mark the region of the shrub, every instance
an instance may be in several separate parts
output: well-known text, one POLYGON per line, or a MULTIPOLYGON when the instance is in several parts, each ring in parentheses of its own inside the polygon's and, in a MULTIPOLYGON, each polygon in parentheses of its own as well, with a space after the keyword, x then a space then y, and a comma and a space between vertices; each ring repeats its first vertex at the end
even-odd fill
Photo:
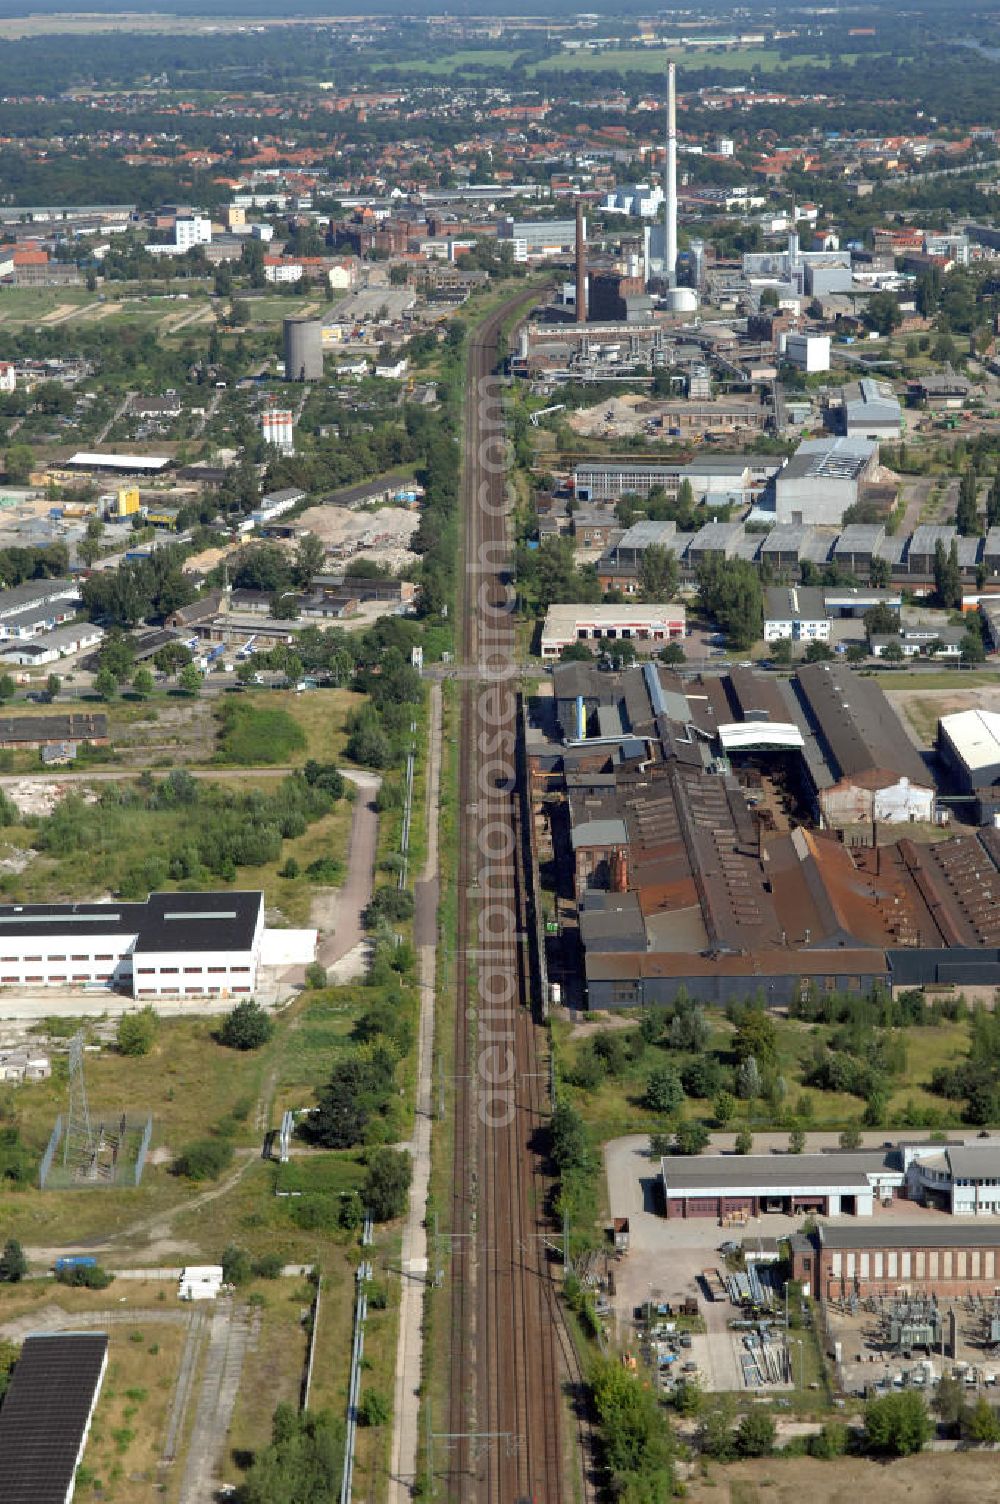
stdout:
POLYGON ((376 890, 371 901, 363 913, 363 921, 367 929, 376 929, 381 921, 396 922, 410 919, 414 911, 414 897, 408 890, 383 885, 376 890))
POLYGON ((234 1049, 245 1051, 257 1049, 269 1041, 274 1031, 273 1021, 255 1000, 250 999, 238 1003, 225 1018, 218 1033, 220 1043, 234 1049))
POLYGON ((313 962, 306 968, 305 979, 308 987, 315 990, 319 990, 325 988, 327 984, 327 970, 320 962, 313 962))
POLYGON ((230 1165, 233 1155, 232 1144, 223 1139, 201 1139, 188 1144, 175 1158, 172 1167, 172 1173, 195 1181, 215 1179, 230 1165))
POLYGON ((868 1450, 880 1455, 905 1456, 920 1451, 933 1434, 933 1427, 922 1396, 912 1391, 903 1391, 870 1401, 865 1408, 865 1442, 868 1450))
POLYGON ((149 1005, 136 1012, 123 1014, 119 1021, 116 1036, 117 1047, 120 1053, 127 1056, 146 1056, 150 1051, 155 1041, 157 1029, 157 1019, 154 1009, 149 1005))
POLYGON ((391 1406, 385 1396, 379 1390, 365 1390, 358 1405, 358 1420, 361 1425, 367 1427, 378 1427, 386 1425, 391 1417, 391 1406))
POLYGON ((56 1280, 71 1287, 82 1287, 102 1291, 112 1283, 114 1276, 106 1271, 98 1265, 70 1265, 56 1271, 56 1280))
POLYGON ((247 1283, 252 1277, 254 1270, 253 1262, 249 1253, 239 1245, 231 1244, 226 1247, 222 1255, 221 1262, 223 1273, 223 1278, 226 1283, 238 1286, 247 1283))

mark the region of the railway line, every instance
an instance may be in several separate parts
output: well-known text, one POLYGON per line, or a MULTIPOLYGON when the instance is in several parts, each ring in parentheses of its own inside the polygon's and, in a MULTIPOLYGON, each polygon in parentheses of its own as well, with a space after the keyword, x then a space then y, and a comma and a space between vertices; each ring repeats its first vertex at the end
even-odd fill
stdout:
POLYGON ((454 1049, 454 1177, 451 1191, 450 1376, 446 1439, 435 1447, 436 1496, 480 1504, 552 1504, 573 1494, 566 1480, 575 1461, 565 1450, 563 1385, 581 1386, 581 1378, 554 1294, 548 1264, 554 1231, 548 1209, 549 1183, 539 1145, 550 1109, 547 1040, 532 983, 531 903, 519 791, 516 784, 517 680, 501 390, 494 373, 500 325, 517 303, 501 307, 471 337, 464 435, 460 687, 457 991, 454 1049))

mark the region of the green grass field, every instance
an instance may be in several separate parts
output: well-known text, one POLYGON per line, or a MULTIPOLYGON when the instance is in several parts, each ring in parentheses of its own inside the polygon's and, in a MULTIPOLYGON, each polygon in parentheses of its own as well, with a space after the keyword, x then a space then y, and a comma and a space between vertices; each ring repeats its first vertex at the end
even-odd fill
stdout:
POLYGON ((437 77, 447 76, 463 69, 479 68, 495 70, 511 68, 523 54, 515 50, 470 49, 456 51, 434 59, 419 59, 390 64, 378 64, 376 70, 386 67, 392 67, 397 70, 437 77))

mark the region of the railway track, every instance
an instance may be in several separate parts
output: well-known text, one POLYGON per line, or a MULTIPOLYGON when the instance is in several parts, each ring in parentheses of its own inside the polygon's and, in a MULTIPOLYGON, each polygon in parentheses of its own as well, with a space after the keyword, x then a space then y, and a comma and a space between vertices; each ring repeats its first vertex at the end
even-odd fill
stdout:
POLYGON ((546 1207, 550 1188, 538 1144, 550 1111, 545 1033, 536 1017, 541 1000, 533 996, 529 934, 530 902, 519 799, 514 777, 517 728, 516 665, 500 383, 494 377, 499 327, 514 305, 506 304, 472 335, 463 448, 463 583, 461 602, 458 891, 457 994, 454 1048, 454 1173, 451 1210, 450 1315, 450 1378, 446 1444, 434 1450, 439 1496, 479 1504, 556 1504, 566 1496, 563 1382, 582 1386, 576 1359, 562 1325, 548 1267, 553 1230, 546 1207))

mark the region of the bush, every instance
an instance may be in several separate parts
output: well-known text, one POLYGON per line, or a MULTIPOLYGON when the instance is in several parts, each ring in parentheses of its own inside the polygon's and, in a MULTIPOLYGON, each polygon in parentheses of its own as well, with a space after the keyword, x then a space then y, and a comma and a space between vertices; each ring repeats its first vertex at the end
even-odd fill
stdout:
POLYGON ((273 1021, 255 1000, 241 1001, 225 1018, 218 1032, 219 1042, 228 1047, 243 1051, 249 1051, 259 1048, 270 1040, 274 1031, 273 1021))
POLYGON ((320 962, 313 962, 306 968, 305 979, 308 987, 315 990, 319 990, 325 988, 327 984, 327 972, 320 962))
POLYGON ((381 1148, 373 1153, 369 1159, 368 1170, 362 1193, 363 1202, 374 1221, 381 1222, 392 1220, 402 1215, 406 1209, 408 1194, 412 1178, 412 1161, 409 1153, 387 1148, 381 1148))
POLYGON ((933 1434, 933 1427, 922 1396, 912 1391, 903 1391, 870 1401, 865 1408, 865 1442, 867 1450, 878 1455, 906 1456, 920 1451, 933 1434))
POLYGON ((193 1142, 180 1151, 173 1161, 172 1173, 195 1181, 215 1179, 232 1163, 233 1151, 231 1143, 223 1139, 201 1139, 193 1142))
POLYGON ((112 1283, 114 1276, 106 1271, 98 1265, 72 1265, 56 1270, 56 1280, 71 1287, 82 1287, 102 1291, 112 1283))
POLYGON ((761 1457, 768 1456, 773 1452, 776 1433, 775 1423, 771 1416, 760 1410, 753 1410, 744 1415, 736 1431, 735 1443, 737 1452, 743 1457, 761 1457))
POLYGON ((380 1427, 386 1425, 391 1417, 391 1407, 389 1402, 379 1390, 366 1390, 362 1395, 358 1407, 358 1422, 365 1427, 380 1427))
POLYGON ((382 886, 377 889, 363 915, 363 921, 366 928, 376 929, 382 921, 399 922, 412 918, 414 911, 414 899, 412 893, 407 890, 389 886, 382 886))
POLYGON ((237 1286, 247 1283, 253 1275, 253 1264, 250 1254, 239 1245, 231 1244, 225 1248, 221 1258, 221 1264, 223 1272, 223 1278, 226 1283, 237 1286))
POLYGON ((15 1239, 10 1238, 5 1243, 0 1260, 0 1281, 15 1283, 20 1281, 28 1272, 28 1263, 21 1244, 15 1239))
POLYGON ((123 1014, 119 1021, 116 1036, 117 1048, 121 1054, 135 1057, 148 1055, 155 1041, 158 1021, 154 1009, 148 1005, 137 1012, 123 1014))

